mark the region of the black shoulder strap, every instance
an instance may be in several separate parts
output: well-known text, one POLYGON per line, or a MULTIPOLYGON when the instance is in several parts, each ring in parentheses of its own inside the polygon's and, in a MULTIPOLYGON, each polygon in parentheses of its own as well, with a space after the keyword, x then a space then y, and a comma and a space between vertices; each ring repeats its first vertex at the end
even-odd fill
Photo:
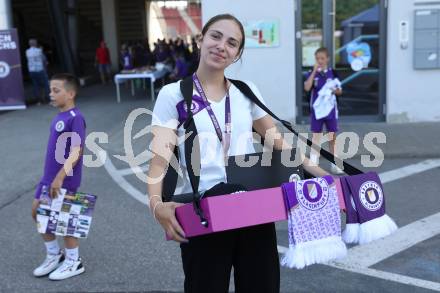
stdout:
MULTIPOLYGON (((229 81, 235 85, 240 91, 254 103, 275 119, 281 123, 289 130, 295 134, 298 138, 307 143, 307 145, 314 149, 319 151, 322 156, 334 164, 336 164, 334 155, 326 150, 319 147, 320 146, 315 145, 307 138, 301 135, 293 128, 291 123, 287 121, 283 120, 279 118, 259 100, 250 88, 245 82, 238 80, 229 79, 229 81)), ((344 171, 349 175, 353 175, 362 174, 363 172, 355 167, 344 161, 338 158, 338 160, 342 161, 344 167, 344 171)))
POLYGON ((184 124, 185 131, 184 152, 187 170, 194 196, 193 201, 194 209, 201 221, 201 225, 207 226, 208 223, 204 216, 203 212, 200 206, 200 199, 201 197, 198 190, 200 179, 200 146, 196 128, 191 109, 193 88, 193 81, 191 75, 182 80, 180 84, 180 89, 185 101, 188 116, 184 124), (195 171, 194 167, 198 168, 195 171))
MULTIPOLYGON (((164 203, 165 202, 171 201, 171 199, 175 192, 178 180, 178 170, 174 169, 172 166, 172 161, 170 161, 170 163, 164 177, 163 181, 162 194, 164 203)), ((178 159, 179 161, 179 153, 177 144, 174 148, 174 157, 171 158, 171 160, 177 160, 176 164, 173 165, 178 166, 179 166, 178 159)))
POLYGON ((199 153, 200 151, 198 139, 197 134, 197 129, 193 118, 193 114, 190 110, 191 108, 192 100, 193 82, 191 77, 187 77, 180 82, 180 88, 184 98, 188 115, 186 121, 184 122, 185 134, 186 138, 184 143, 185 145, 185 158, 186 162, 191 185, 194 193, 198 192, 198 188, 200 179, 200 174, 195 174, 194 169, 194 163, 198 164, 199 171, 200 169, 200 161, 196 158, 200 157, 199 153), (196 152, 193 157, 191 154, 192 151, 196 152), (195 162, 196 159, 199 162, 195 162))

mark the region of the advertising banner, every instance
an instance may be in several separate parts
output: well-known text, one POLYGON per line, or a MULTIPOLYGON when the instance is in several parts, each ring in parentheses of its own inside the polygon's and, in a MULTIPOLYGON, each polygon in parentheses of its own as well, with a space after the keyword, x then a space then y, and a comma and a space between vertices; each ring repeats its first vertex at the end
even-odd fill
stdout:
POLYGON ((11 29, 7 30, 0 30, 0 110, 4 110, 25 109, 24 89, 23 84, 22 72, 19 45, 16 29, 11 29))

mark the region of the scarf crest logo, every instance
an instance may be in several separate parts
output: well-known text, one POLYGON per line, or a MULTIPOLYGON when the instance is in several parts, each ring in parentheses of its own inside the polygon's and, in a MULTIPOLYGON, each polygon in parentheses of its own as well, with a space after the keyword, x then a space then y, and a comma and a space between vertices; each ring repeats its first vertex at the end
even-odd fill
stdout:
POLYGON ((370 211, 375 211, 381 208, 383 203, 383 193, 381 188, 376 182, 372 181, 367 181, 361 185, 359 192, 359 197, 360 201, 364 207, 370 211))
POLYGON ((317 178, 313 180, 301 181, 296 183, 297 195, 298 200, 301 205, 306 209, 315 211, 323 208, 327 205, 329 198, 329 186, 327 181, 323 178, 317 178))

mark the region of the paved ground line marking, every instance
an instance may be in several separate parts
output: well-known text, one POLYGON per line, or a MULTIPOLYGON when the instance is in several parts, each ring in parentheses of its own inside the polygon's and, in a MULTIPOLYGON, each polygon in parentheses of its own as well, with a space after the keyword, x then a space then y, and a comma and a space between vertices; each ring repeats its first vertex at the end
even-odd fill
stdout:
POLYGON ((436 235, 440 234, 440 213, 435 214, 409 224, 403 227, 399 228, 396 232, 389 236, 372 242, 367 244, 355 246, 349 249, 349 254, 343 259, 334 262, 338 265, 349 266, 355 266, 364 268, 369 267, 382 261, 396 254, 409 248, 418 243, 428 239, 436 235))
POLYGON ((148 202, 146 193, 144 193, 144 194, 140 192, 135 188, 126 180, 125 179, 114 166, 111 161, 108 157, 106 159, 105 151, 103 151, 99 152, 100 161, 104 161, 104 166, 106 170, 117 184, 135 199, 148 206, 149 206, 149 202, 148 202))
POLYGON ((330 266, 352 272, 365 275, 395 282, 414 286, 432 290, 440 291, 440 283, 425 280, 421 279, 384 271, 382 271, 370 268, 349 267, 345 266, 341 267, 337 265, 328 265, 330 266))
POLYGON ((278 254, 279 253, 283 253, 287 252, 288 248, 280 245, 277 245, 278 254))
POLYGON ((129 168, 118 170, 119 175, 124 176, 136 174, 140 173, 144 173, 148 170, 149 166, 149 164, 142 166, 136 166, 132 168, 129 168))
MULTIPOLYGON (((359 245, 349 249, 347 257, 327 264, 329 266, 365 275, 423 288, 440 291, 440 283, 433 282, 411 277, 370 268, 369 267, 391 256, 409 248, 416 244, 432 237, 440 233, 440 212, 407 225, 401 228, 391 235, 382 239, 363 245, 359 245), (407 235, 411 235, 410 239, 407 235)), ((278 253, 285 253, 288 248, 283 246, 277 245, 278 253)))
MULTIPOLYGON (((436 214, 429 216, 400 228, 396 232, 389 236, 367 244, 354 246, 348 250, 348 255, 344 258, 330 263, 341 268, 345 267, 349 268, 352 267, 367 268, 384 260, 392 256, 436 235, 440 234, 440 213, 436 213, 436 214), (411 234, 411 238, 407 236, 411 234)), ((283 254, 287 249, 286 247, 278 246, 278 251, 283 254)))
POLYGON ((426 171, 440 166, 440 159, 429 159, 418 163, 406 166, 379 174, 379 176, 383 184, 400 179, 406 177, 426 171))

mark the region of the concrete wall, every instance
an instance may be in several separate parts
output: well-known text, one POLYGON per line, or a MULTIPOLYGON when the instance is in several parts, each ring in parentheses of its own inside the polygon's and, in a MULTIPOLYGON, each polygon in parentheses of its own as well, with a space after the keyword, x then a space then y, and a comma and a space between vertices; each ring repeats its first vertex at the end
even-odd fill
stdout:
POLYGON ((108 48, 109 48, 110 56, 112 64, 112 69, 115 73, 119 68, 118 62, 119 64, 119 55, 117 27, 116 17, 117 13, 117 9, 116 0, 101 0, 101 9, 102 17, 103 25, 102 23, 103 32, 103 36, 108 48))
POLYGON ((261 92, 269 107, 273 111, 281 118, 291 120, 295 119, 295 52, 294 1, 290 0, 274 0, 270 3, 266 1, 240 0, 202 0, 202 19, 205 24, 208 19, 217 14, 224 13, 231 13, 243 22, 257 20, 267 20, 278 19, 280 22, 280 46, 275 48, 245 48, 242 60, 231 66, 227 71, 227 76, 230 77, 245 80, 250 80, 255 83, 261 92))
POLYGON ((388 19, 387 67, 387 122, 393 123, 406 122, 429 121, 440 121, 440 70, 417 70, 413 69, 414 21, 414 10, 426 8, 440 8, 440 4, 434 5, 414 5, 420 1, 410 0, 389 0, 388 19), (404 20, 409 22, 409 44, 407 49, 401 49, 399 39, 399 23, 404 20))

